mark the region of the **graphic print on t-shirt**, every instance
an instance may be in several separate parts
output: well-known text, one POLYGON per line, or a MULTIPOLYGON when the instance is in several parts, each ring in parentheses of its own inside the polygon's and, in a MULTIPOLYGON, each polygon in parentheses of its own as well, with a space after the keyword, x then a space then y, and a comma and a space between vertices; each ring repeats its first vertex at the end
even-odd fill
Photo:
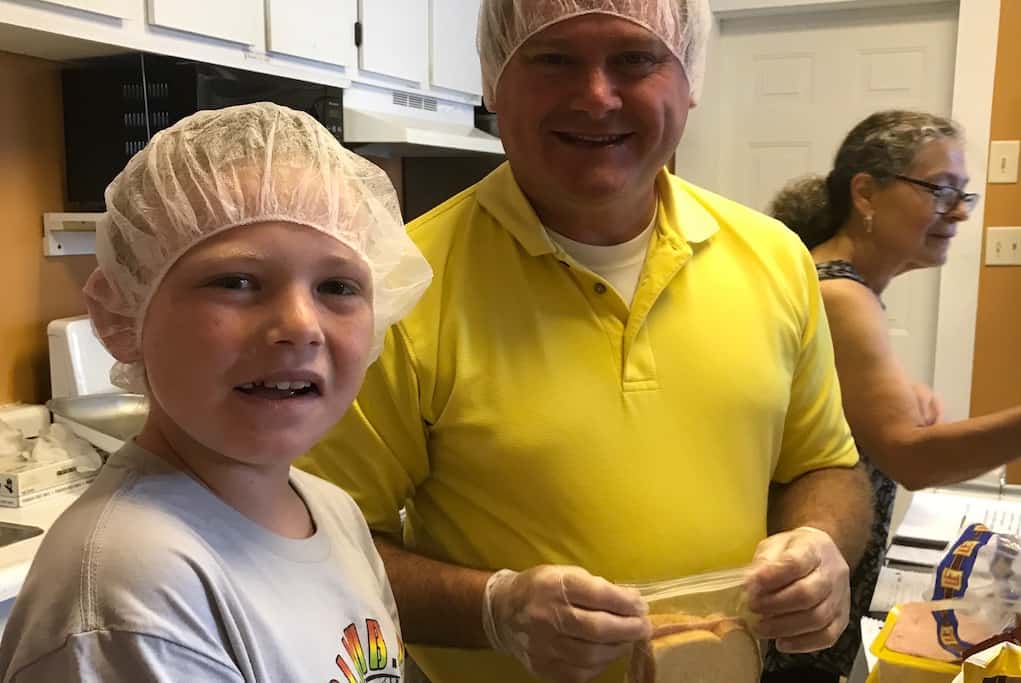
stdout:
POLYGON ((397 633, 389 648, 378 621, 374 619, 365 619, 364 642, 355 622, 343 629, 342 643, 344 651, 336 655, 336 664, 344 676, 343 681, 331 679, 330 683, 400 683, 405 653, 405 648, 402 640, 397 633))

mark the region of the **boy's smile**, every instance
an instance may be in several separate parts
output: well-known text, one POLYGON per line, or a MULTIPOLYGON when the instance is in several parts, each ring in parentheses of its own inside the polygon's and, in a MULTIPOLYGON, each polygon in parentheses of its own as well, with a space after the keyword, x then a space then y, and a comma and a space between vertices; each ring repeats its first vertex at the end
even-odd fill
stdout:
POLYGON ((272 400, 276 400, 310 395, 321 396, 321 388, 325 381, 317 372, 284 370, 279 372, 274 372, 253 381, 237 386, 236 390, 251 396, 272 400))

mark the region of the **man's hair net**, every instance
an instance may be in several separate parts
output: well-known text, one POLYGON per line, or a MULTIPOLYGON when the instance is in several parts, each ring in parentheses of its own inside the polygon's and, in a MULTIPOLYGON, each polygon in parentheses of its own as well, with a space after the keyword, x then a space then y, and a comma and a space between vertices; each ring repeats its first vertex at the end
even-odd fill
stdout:
POLYGON ((517 50, 531 37, 555 23, 587 14, 607 14, 630 21, 644 28, 659 38, 681 63, 687 76, 693 101, 698 100, 704 75, 707 44, 712 22, 712 14, 708 0, 483 0, 479 15, 478 44, 481 61, 485 100, 492 105, 500 78, 506 66, 517 50))
MULTIPOLYGON (((84 288, 96 333, 113 355, 140 360, 142 328, 150 300, 174 262, 197 243, 231 228, 277 220, 307 226, 336 238, 362 258, 372 273, 374 332, 371 360, 377 358, 387 329, 411 309, 432 279, 431 268, 405 232, 395 191, 386 174, 374 164, 343 148, 335 137, 309 115, 267 102, 196 113, 155 135, 105 190, 106 211, 97 228, 97 266, 84 288)), ((110 377, 117 386, 138 391, 145 388, 144 369, 139 362, 115 365, 110 377)))

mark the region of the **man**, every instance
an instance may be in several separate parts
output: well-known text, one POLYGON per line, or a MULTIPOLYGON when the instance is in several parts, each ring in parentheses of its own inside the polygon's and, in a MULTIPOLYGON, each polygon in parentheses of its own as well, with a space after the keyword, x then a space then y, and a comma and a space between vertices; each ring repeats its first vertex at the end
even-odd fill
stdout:
POLYGON ((483 0, 479 31, 487 105, 496 111, 509 163, 413 223, 408 230, 435 270, 433 284, 415 311, 391 331, 381 361, 371 368, 357 405, 312 454, 306 466, 350 491, 367 516, 392 584, 411 653, 434 683, 623 680, 622 656, 651 630, 638 594, 614 584, 671 578, 754 563, 748 577, 749 605, 762 615, 760 634, 790 652, 830 646, 848 621, 848 562, 855 562, 867 537, 870 498, 841 409, 830 342, 812 262, 797 238, 773 220, 674 178, 662 168, 677 146, 701 79, 709 9, 703 0, 483 0))

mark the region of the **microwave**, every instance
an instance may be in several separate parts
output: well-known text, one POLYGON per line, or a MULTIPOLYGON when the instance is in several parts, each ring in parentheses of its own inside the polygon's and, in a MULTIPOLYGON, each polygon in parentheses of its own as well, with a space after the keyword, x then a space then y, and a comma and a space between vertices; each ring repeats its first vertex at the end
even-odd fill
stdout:
POLYGON ((262 101, 269 101, 309 113, 343 142, 343 94, 340 88, 159 55, 133 53, 70 62, 62 70, 62 78, 68 211, 105 211, 104 190, 132 156, 143 148, 155 133, 197 111, 262 101))

